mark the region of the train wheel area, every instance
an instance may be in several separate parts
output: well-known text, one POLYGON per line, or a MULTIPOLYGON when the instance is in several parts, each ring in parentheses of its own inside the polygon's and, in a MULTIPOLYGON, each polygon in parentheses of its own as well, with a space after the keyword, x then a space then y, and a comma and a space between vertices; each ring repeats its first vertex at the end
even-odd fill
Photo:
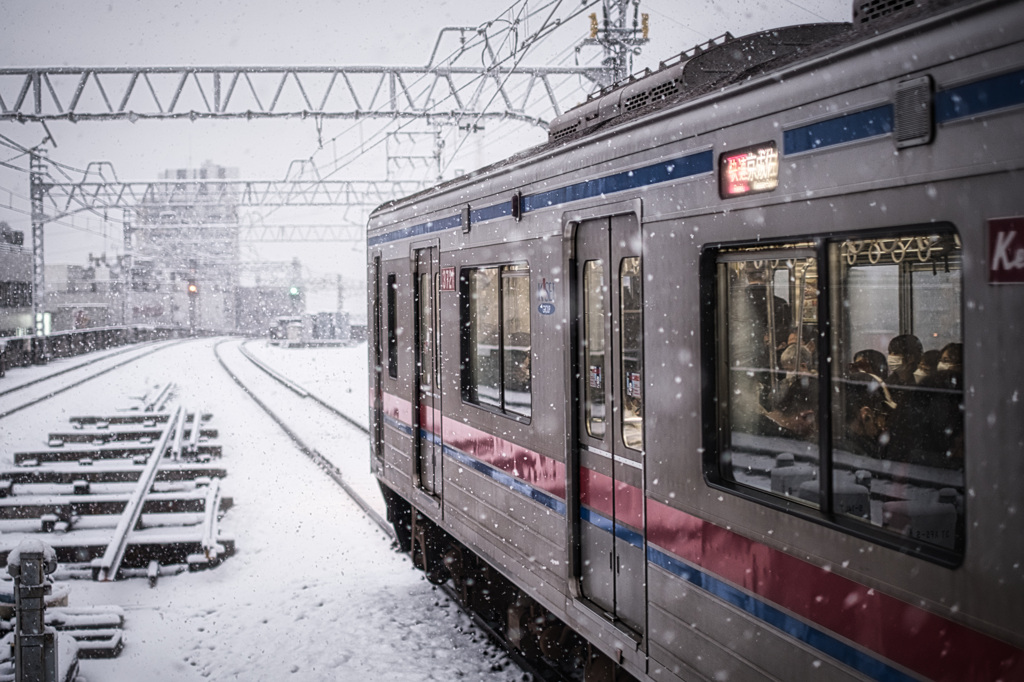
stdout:
POLYGON ((387 507, 387 517, 395 531, 397 549, 410 555, 415 567, 423 572, 428 581, 445 589, 454 600, 471 614, 539 679, 552 681, 595 682, 635 682, 635 678, 506 578, 498 571, 428 518, 414 509, 410 503, 382 483, 381 488, 387 507))

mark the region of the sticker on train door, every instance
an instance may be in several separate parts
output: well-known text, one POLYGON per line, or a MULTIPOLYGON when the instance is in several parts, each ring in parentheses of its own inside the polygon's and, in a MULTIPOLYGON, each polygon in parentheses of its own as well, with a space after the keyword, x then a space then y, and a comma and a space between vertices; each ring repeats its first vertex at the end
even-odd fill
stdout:
POLYGON ((538 312, 543 315, 550 315, 555 312, 554 295, 554 287, 553 283, 549 283, 546 278, 542 278, 542 282, 538 288, 537 294, 539 303, 538 306, 538 312))
POLYGON ((638 399, 642 399, 642 385, 641 378, 639 373, 629 373, 627 376, 627 396, 638 399))

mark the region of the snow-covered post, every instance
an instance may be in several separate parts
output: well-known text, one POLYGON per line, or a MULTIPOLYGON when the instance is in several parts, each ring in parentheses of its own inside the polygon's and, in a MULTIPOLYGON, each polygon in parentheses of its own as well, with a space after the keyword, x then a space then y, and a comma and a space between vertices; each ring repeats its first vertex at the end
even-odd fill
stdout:
POLYGON ((38 540, 25 540, 9 555, 7 571, 14 578, 17 627, 15 633, 15 682, 55 682, 58 677, 56 631, 44 625, 44 597, 51 592, 51 586, 46 580, 46 576, 54 572, 57 566, 56 555, 51 547, 38 540))

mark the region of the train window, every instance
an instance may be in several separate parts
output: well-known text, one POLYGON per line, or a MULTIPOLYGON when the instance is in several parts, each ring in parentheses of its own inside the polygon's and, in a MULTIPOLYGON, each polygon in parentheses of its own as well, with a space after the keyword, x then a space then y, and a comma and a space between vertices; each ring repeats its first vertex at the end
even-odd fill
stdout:
POLYGON ((434 336, 433 302, 438 298, 431 298, 430 290, 431 284, 431 277, 429 272, 424 272, 419 275, 419 282, 417 292, 417 299, 419 308, 417 316, 419 323, 418 336, 420 347, 418 354, 419 381, 421 390, 429 390, 433 383, 434 365, 432 354, 433 344, 436 340, 434 336))
POLYGON ((530 297, 529 268, 524 265, 513 265, 502 268, 502 338, 503 392, 506 410, 529 417, 531 409, 531 366, 530 297))
POLYGON ((643 386, 642 285, 640 257, 627 257, 621 261, 619 285, 621 366, 622 436, 624 444, 631 449, 641 450, 643 443, 643 386))
POLYGON ((463 336, 462 393, 465 401, 505 412, 530 417, 532 401, 529 267, 524 263, 492 267, 465 269, 462 275, 462 314, 463 336))
POLYGON ((388 372, 390 377, 397 378, 398 374, 398 366, 397 351, 398 347, 397 330, 397 281, 395 273, 387 274, 387 312, 388 356, 388 372))
POLYGON ((832 273, 832 295, 839 308, 833 317, 832 414, 833 491, 835 511, 916 540, 952 550, 959 549, 963 525, 963 422, 961 285, 962 255, 956 233, 943 233, 831 242, 828 247, 832 273))
POLYGON ((713 336, 717 358, 712 406, 718 414, 707 470, 711 481, 766 501, 785 500, 785 507, 883 542, 946 561, 962 551, 964 521, 961 249, 954 230, 928 229, 853 239, 824 238, 811 242, 719 249, 705 255, 705 274, 713 267, 717 305, 713 336))
POLYGON ((605 350, 604 346, 606 311, 605 303, 606 289, 604 278, 604 265, 602 260, 592 260, 585 262, 583 272, 584 308, 584 320, 585 332, 584 337, 587 377, 585 393, 585 420, 588 433, 592 437, 602 439, 605 433, 605 406, 604 402, 605 350))
POLYGON ((757 251, 734 253, 718 262, 718 280, 724 289, 723 349, 723 385, 728 386, 728 399, 723 402, 722 439, 731 445, 722 451, 721 472, 728 480, 783 496, 790 496, 804 504, 817 506, 810 496, 798 494, 802 486, 815 488, 819 461, 818 382, 815 359, 816 314, 808 310, 817 302, 817 260, 808 245, 794 245, 789 248, 771 252, 757 251))

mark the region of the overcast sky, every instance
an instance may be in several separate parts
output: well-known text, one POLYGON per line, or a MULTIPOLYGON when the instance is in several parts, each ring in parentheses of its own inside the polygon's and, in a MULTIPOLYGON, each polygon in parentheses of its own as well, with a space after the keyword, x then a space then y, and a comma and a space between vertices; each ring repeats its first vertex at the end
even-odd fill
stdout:
MULTIPOLYGON (((414 3, 409 0, 262 2, 230 2, 226 0, 135 1, 117 0, 0 0, 0 66, 37 66, 425 65, 442 26, 475 26, 506 14, 511 2, 488 0, 443 0, 414 3)), ((320 132, 311 120, 278 121, 115 122, 49 123, 58 147, 50 146, 50 158, 80 169, 93 161, 112 161, 121 180, 150 180, 167 168, 196 167, 206 160, 238 169, 242 178, 282 179, 291 160, 313 158, 319 167, 330 167, 357 145, 374 139, 381 124, 325 121, 320 132), (321 149, 318 142, 335 138, 321 149)), ((650 13, 651 40, 635 63, 637 70, 727 31, 740 35, 778 26, 823 21, 848 21, 853 8, 850 0, 640 0, 640 11, 650 13)), ((87 252, 117 253, 121 243, 119 210, 108 223, 94 216, 80 215, 46 227, 47 262, 83 264, 87 252)), ((546 131, 528 125, 510 128, 495 124, 462 145, 459 157, 448 163, 448 175, 496 160, 546 138, 546 131)), ((27 173, 7 167, 27 168, 27 157, 0 145, 0 219, 29 232, 27 173)), ((316 275, 331 271, 331 260, 358 262, 359 247, 330 245, 315 252, 281 245, 249 250, 263 258, 286 260, 296 252, 316 275)), ((588 21, 584 15, 558 29, 524 64, 540 65, 551 59, 572 63, 575 44, 588 33, 588 21)), ((382 177, 386 166, 381 148, 331 176, 340 179, 374 179, 382 177)), ((0 134, 28 147, 39 143, 46 135, 39 124, 0 123, 0 134)), ((329 222, 329 211, 292 219, 303 222, 329 222)), ((565 0, 557 15, 568 16, 579 3, 565 0)), ((279 210, 266 217, 267 223, 289 219, 279 210)), ((459 147, 459 140, 449 132, 446 150, 459 147)))

